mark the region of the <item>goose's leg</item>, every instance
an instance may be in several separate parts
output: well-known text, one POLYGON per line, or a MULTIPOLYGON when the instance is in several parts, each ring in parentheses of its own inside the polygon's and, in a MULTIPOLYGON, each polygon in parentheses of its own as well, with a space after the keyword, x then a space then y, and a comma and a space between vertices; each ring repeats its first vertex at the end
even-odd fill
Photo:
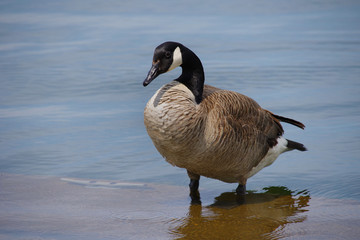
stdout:
POLYGON ((198 190, 199 186, 199 183, 200 175, 195 174, 189 171, 187 171, 188 175, 190 179, 190 183, 189 185, 190 191, 190 195, 192 204, 201 204, 200 198, 200 194, 198 190))
POLYGON ((239 182, 239 184, 237 188, 236 187, 236 191, 237 195, 236 200, 239 205, 245 204, 246 185, 246 180, 239 182))
POLYGON ((246 185, 241 184, 239 183, 238 187, 236 189, 236 193, 240 196, 244 196, 246 193, 246 185))
POLYGON ((236 190, 236 193, 240 196, 244 196, 246 193, 246 185, 247 179, 241 179, 239 182, 239 184, 236 190))

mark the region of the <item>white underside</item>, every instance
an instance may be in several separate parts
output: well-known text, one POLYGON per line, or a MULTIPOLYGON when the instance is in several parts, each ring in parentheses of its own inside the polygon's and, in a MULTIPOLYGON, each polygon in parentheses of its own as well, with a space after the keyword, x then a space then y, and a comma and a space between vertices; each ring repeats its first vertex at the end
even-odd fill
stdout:
POLYGON ((284 137, 280 136, 277 140, 278 143, 273 148, 269 149, 268 153, 265 156, 256 167, 253 168, 246 176, 246 178, 250 178, 262 169, 272 164, 277 158, 280 154, 288 150, 287 145, 288 142, 284 137))

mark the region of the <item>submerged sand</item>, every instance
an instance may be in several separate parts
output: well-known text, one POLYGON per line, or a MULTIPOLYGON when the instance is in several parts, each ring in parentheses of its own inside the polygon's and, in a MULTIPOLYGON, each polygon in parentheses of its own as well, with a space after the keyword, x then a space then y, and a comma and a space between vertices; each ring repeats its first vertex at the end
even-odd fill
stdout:
POLYGON ((305 193, 291 194, 275 193, 249 193, 243 202, 239 203, 234 193, 227 192, 215 197, 211 204, 191 205, 187 193, 187 187, 151 184, 65 178, 0 174, 0 239, 67 239, 202 239, 357 239, 360 235, 360 202, 355 200, 315 198, 305 193))

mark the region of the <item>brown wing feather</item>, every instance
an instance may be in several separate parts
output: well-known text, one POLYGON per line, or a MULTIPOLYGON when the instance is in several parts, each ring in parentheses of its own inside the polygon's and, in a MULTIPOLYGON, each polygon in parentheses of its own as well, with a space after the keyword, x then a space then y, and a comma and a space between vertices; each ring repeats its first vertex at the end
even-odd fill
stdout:
POLYGON ((213 127, 218 129, 217 134, 218 144, 225 148, 235 148, 239 159, 249 164, 244 167, 248 170, 257 165, 266 154, 271 147, 277 144, 276 140, 278 136, 282 135, 283 130, 279 121, 273 117, 271 113, 261 108, 255 101, 248 97, 239 93, 218 89, 205 84, 203 101, 206 101, 206 110, 208 117, 212 117, 218 121, 212 121, 213 127), (227 146, 226 143, 231 143, 237 146, 227 146), (216 117, 211 115, 216 113, 216 117))
POLYGON ((217 112, 220 112, 223 116, 227 118, 230 124, 236 126, 236 130, 241 128, 244 124, 253 129, 256 129, 259 133, 264 135, 269 138, 276 138, 284 132, 277 115, 275 115, 269 111, 262 108, 260 106, 256 101, 246 96, 236 92, 219 89, 205 84, 203 99, 208 102, 205 104, 208 108, 208 112, 215 108, 217 112))

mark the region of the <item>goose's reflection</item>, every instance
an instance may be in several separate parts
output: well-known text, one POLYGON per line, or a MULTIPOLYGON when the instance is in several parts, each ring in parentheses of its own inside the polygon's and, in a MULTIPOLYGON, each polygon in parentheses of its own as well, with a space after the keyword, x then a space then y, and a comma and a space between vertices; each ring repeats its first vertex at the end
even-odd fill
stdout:
POLYGON ((277 239, 281 237, 281 230, 286 224, 305 221, 306 216, 298 213, 306 211, 310 197, 307 191, 303 191, 296 193, 284 187, 268 187, 261 193, 248 193, 240 202, 234 192, 226 192, 217 197, 212 205, 206 207, 199 205, 190 205, 188 213, 186 217, 173 221, 173 227, 170 231, 176 239, 273 239, 277 239))

